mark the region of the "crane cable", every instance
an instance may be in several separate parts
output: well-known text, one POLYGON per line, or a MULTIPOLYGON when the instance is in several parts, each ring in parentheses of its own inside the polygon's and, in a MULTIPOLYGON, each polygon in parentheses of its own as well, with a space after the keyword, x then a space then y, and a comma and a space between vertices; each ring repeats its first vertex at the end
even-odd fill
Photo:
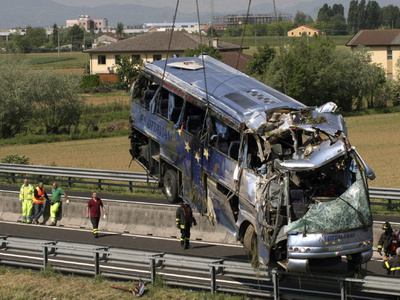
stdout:
POLYGON ((242 32, 241 42, 240 47, 240 49, 235 69, 237 70, 239 65, 240 58, 242 51, 243 44, 244 40, 244 37, 248 21, 249 13, 251 5, 251 0, 249 0, 246 16, 245 21, 244 28, 242 32))
POLYGON ((282 44, 280 36, 278 30, 278 20, 277 16, 275 0, 273 0, 274 11, 276 26, 276 33, 278 38, 279 44, 279 49, 280 51, 279 56, 281 64, 282 70, 283 84, 284 92, 287 96, 286 78, 283 59, 282 53, 283 54, 282 44))
MULTIPOLYGON (((209 114, 210 110, 210 105, 209 101, 208 88, 207 84, 206 73, 204 57, 204 53, 201 53, 202 64, 203 70, 204 83, 205 87, 205 92, 207 108, 205 116, 203 122, 202 128, 202 132, 203 132, 206 125, 207 118, 209 114)), ((201 26, 200 19, 199 7, 198 0, 195 1, 196 5, 197 15, 199 30, 199 37, 200 45, 202 45, 202 38, 200 26, 201 26)), ((201 137, 201 140, 206 140, 201 137)))
POLYGON ((168 57, 169 55, 172 42, 174 30, 175 30, 175 26, 176 18, 178 10, 180 0, 177 0, 175 11, 173 19, 173 21, 171 33, 168 46, 166 58, 164 68, 162 77, 161 86, 163 86, 166 69, 168 61, 168 57))

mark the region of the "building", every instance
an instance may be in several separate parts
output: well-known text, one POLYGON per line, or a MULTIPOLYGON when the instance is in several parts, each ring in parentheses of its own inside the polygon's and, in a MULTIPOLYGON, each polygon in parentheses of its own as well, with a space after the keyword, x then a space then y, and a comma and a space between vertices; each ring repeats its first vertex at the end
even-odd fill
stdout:
POLYGON ((199 26, 197 22, 186 22, 174 23, 176 24, 164 22, 165 23, 144 23, 143 28, 144 29, 151 31, 171 31, 172 29, 173 24, 176 31, 183 31, 183 30, 189 33, 198 33, 201 28, 202 31, 202 26, 199 26))
MULTIPOLYGON (((113 81, 117 80, 114 74, 117 57, 123 55, 128 55, 134 58, 150 62, 157 60, 166 59, 171 35, 171 32, 151 32, 140 35, 123 40, 116 43, 84 51, 90 55, 90 68, 91 74, 99 74, 102 81, 106 80, 113 81)), ((186 49, 195 49, 200 43, 200 36, 178 31, 173 34, 169 56, 183 56, 186 49)), ((211 45, 219 50, 222 56, 227 52, 241 52, 241 49, 247 49, 250 47, 242 47, 229 43, 220 41, 216 38, 212 39, 203 37, 201 39, 201 43, 211 45)))
POLYGON ((80 15, 78 19, 76 20, 66 20, 66 27, 71 27, 75 25, 79 25, 87 31, 93 30, 97 31, 98 30, 104 31, 108 26, 108 21, 106 18, 100 19, 91 19, 89 15, 80 15))
POLYGON ((385 69, 388 79, 394 79, 400 76, 399 71, 396 67, 396 63, 400 60, 400 29, 391 29, 389 30, 361 30, 345 45, 353 48, 360 46, 364 46, 368 48, 371 55, 372 62, 381 65, 385 69))
MULTIPOLYGON (((242 14, 241 15, 235 14, 230 14, 232 15, 218 16, 214 17, 214 25, 225 25, 228 27, 232 27, 237 28, 246 24, 246 17, 247 19, 247 24, 269 24, 277 21, 276 20, 275 15, 271 14, 248 14, 250 15, 242 14)), ((280 21, 288 22, 292 22, 292 14, 279 14, 277 16, 280 21)))
POLYGON ((302 25, 292 30, 288 31, 287 35, 290 37, 300 37, 303 35, 312 36, 317 35, 321 35, 324 33, 320 30, 306 25, 302 25))
POLYGON ((112 44, 117 42, 120 40, 124 39, 125 38, 121 36, 111 32, 107 32, 98 37, 94 39, 94 42, 92 46, 93 48, 104 45, 112 44))

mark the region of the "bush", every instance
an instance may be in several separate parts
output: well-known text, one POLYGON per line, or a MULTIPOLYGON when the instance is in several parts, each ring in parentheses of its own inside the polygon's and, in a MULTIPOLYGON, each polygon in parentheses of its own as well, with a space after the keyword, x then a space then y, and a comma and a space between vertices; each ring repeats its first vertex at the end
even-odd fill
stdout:
POLYGON ((23 155, 15 154, 13 155, 9 155, 5 157, 1 160, 2 163, 17 164, 23 164, 28 165, 29 163, 29 158, 23 155))
POLYGON ((93 74, 86 74, 82 76, 81 89, 85 91, 90 90, 99 86, 99 84, 100 80, 99 75, 93 74))

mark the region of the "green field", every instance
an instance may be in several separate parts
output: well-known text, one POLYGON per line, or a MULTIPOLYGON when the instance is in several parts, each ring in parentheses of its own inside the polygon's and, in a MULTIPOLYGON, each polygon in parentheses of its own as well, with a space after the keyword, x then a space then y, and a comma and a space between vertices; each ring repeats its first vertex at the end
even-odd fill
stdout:
POLYGON ((31 63, 34 68, 44 68, 48 67, 56 69, 77 69, 84 68, 89 61, 89 54, 84 53, 80 52, 63 52, 59 54, 57 53, 43 53, 25 54, 20 56, 27 59, 31 63))

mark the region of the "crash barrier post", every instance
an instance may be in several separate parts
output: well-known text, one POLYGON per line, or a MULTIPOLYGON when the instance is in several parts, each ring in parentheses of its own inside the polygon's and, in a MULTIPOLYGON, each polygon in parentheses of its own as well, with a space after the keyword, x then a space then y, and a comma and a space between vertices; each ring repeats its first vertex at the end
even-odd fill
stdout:
POLYGON ((207 290, 214 292, 238 293, 257 297, 268 297, 276 299, 285 298, 298 298, 300 294, 311 299, 326 297, 346 299, 350 297, 362 299, 373 299, 380 295, 391 296, 398 296, 400 292, 400 278, 385 276, 375 276, 367 275, 361 278, 344 277, 332 274, 321 273, 316 276, 286 273, 277 269, 256 270, 247 262, 229 260, 215 261, 211 258, 205 258, 161 253, 109 247, 100 247, 88 244, 77 244, 69 242, 56 242, 14 237, 2 237, 5 241, 5 248, 0 249, 0 264, 40 269, 45 266, 44 262, 48 261, 55 270, 79 274, 96 276, 100 274, 106 277, 131 280, 141 279, 147 281, 155 280, 155 276, 163 276, 166 284, 177 286, 207 290), (295 282, 301 280, 301 286, 292 285, 288 286, 287 282, 295 282), (286 276, 285 284, 280 284, 280 276, 286 276))

